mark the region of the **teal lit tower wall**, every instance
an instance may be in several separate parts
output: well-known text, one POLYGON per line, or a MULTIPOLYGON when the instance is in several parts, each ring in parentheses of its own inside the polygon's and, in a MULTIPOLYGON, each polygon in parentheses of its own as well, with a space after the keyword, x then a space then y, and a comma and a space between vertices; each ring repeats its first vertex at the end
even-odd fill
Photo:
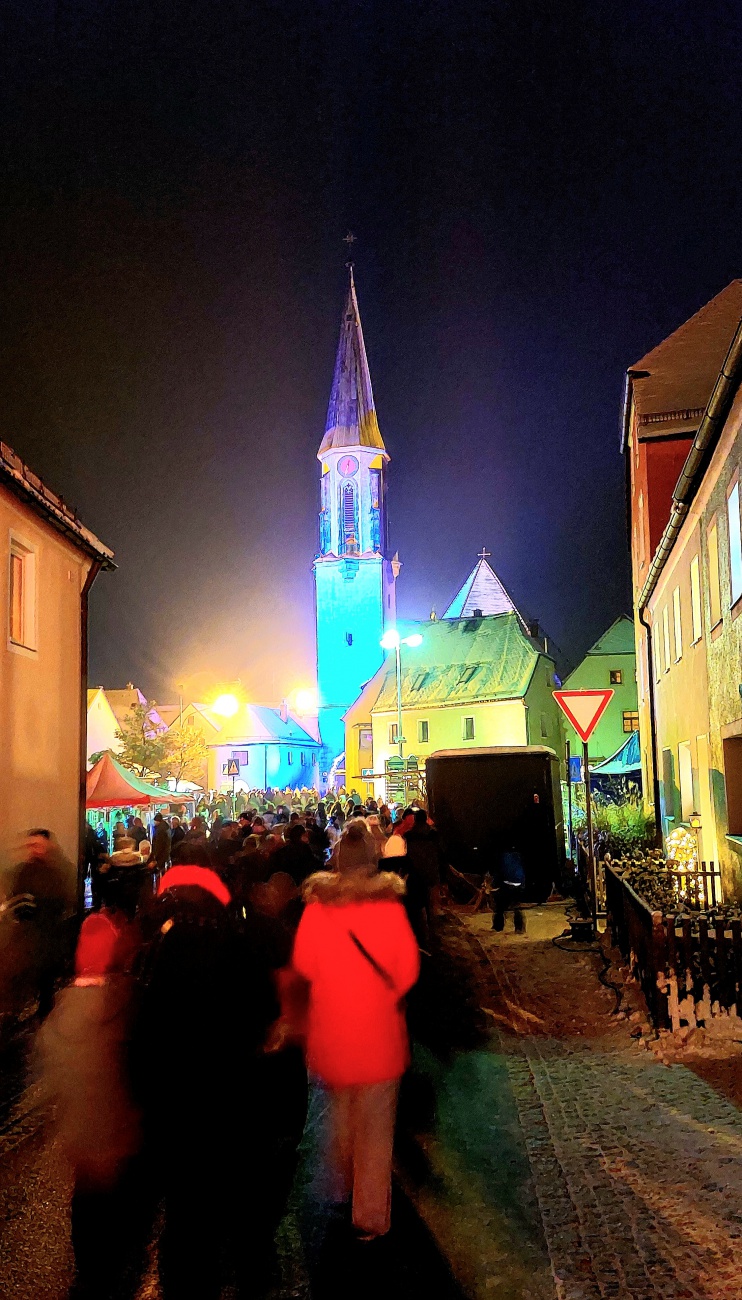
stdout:
POLYGON ((323 746, 322 768, 325 772, 345 747, 343 716, 385 657, 379 643, 386 627, 395 623, 395 578, 388 552, 386 525, 386 483, 389 458, 378 425, 351 266, 349 287, 339 342, 325 434, 317 456, 321 465, 321 505, 319 517, 319 550, 314 563, 316 607, 317 669, 320 733, 323 746))

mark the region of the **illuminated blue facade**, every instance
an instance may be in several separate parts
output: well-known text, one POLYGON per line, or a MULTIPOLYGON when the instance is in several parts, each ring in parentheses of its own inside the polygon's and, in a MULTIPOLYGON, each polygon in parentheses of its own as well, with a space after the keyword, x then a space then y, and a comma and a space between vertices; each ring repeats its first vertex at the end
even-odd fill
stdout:
POLYGON ((318 455, 321 466, 321 506, 319 520, 319 553, 314 561, 316 607, 318 696, 320 732, 323 744, 323 771, 327 771, 334 758, 344 749, 343 715, 385 657, 379 643, 386 627, 396 623, 394 563, 388 557, 385 498, 388 457, 378 425, 351 267, 349 289, 341 329, 325 434, 318 455))

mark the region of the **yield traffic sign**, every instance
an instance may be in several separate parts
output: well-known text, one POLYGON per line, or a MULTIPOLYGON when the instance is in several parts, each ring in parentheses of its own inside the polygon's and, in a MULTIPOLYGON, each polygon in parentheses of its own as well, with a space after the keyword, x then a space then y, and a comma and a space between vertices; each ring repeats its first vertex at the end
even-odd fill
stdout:
POLYGON ((223 767, 224 774, 231 777, 239 776, 240 772, 240 765, 238 761, 234 759, 230 759, 223 767))
POLYGON ((561 690, 553 692, 554 697, 569 721, 586 744, 606 709, 615 692, 611 689, 596 689, 594 690, 561 690))

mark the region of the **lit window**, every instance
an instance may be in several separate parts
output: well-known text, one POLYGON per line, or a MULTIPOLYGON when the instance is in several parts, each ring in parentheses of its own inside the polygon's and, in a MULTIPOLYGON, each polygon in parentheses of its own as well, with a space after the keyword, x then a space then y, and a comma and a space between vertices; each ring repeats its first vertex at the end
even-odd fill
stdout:
POLYGON ((232 751, 232 758, 239 763, 242 768, 248 765, 248 750, 240 750, 238 751, 232 751))
POLYGON ((702 637, 702 614, 699 555, 692 558, 690 569, 691 595, 692 640, 694 644, 702 637))
POLYGON ((734 605, 742 594, 742 534, 740 516, 739 482, 736 482, 727 499, 727 510, 729 533, 730 576, 730 604, 734 605))
POLYGON ((668 672, 671 665, 671 650, 670 633, 669 612, 667 604, 663 610, 662 621, 664 660, 664 671, 668 672))
POLYGON ((399 737, 398 724, 394 723, 389 726, 389 743, 395 745, 399 743, 399 737))
POLYGON ((610 671, 610 685, 622 685, 623 679, 622 670, 615 669, 610 671))
POLYGON ((429 739, 429 724, 428 720, 418 720, 418 743, 428 743, 429 739))
POLYGON ((709 585, 710 624, 713 629, 721 620, 721 604, 717 524, 715 520, 708 532, 708 561, 709 585))
POLYGON ((680 587, 675 587, 673 594, 673 615, 674 635, 675 661, 678 662, 682 657, 683 650, 682 633, 681 602, 680 587))
POLYGON ((473 740, 475 736, 475 721, 473 717, 465 717, 463 720, 463 740, 473 740))
POLYGON ((36 649, 35 589, 36 581, 36 555, 32 548, 26 545, 16 538, 10 538, 9 595, 8 620, 10 642, 14 645, 32 650, 36 649))
POLYGON ((638 711, 623 711, 622 717, 623 719, 623 729, 624 733, 630 733, 639 730, 639 715, 638 711))

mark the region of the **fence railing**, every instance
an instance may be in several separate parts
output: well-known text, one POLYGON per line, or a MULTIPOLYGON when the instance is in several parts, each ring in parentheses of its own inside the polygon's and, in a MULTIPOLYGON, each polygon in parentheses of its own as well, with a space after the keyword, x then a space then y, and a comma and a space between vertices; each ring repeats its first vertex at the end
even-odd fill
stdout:
POLYGON ((668 865, 667 871, 679 903, 696 911, 707 911, 718 908, 722 902, 721 874, 713 863, 707 864, 703 862, 698 867, 690 868, 668 865))
MULTIPOLYGON (((652 909, 611 864, 605 864, 607 914, 614 942, 640 982, 655 1027, 677 1030, 683 1025, 693 1027, 723 1013, 736 1013, 742 1016, 742 915, 732 910, 681 911, 668 913, 652 909)), ((713 878, 717 873, 710 871, 705 873, 713 878)))

